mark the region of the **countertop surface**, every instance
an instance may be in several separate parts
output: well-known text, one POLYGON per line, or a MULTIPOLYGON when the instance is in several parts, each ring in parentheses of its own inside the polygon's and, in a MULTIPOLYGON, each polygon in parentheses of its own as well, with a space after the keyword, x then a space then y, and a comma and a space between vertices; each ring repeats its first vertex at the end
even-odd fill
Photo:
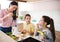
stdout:
POLYGON ((14 40, 10 37, 1 31, 0 32, 0 42, 17 42, 14 40))

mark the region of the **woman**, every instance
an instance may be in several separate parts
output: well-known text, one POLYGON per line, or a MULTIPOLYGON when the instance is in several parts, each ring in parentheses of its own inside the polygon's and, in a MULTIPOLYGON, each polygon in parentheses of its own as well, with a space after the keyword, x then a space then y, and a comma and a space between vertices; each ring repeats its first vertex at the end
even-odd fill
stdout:
POLYGON ((9 8, 1 10, 0 11, 0 30, 4 32, 4 33, 11 32, 12 28, 13 20, 12 15, 13 17, 13 11, 17 9, 18 7, 18 3, 14 1, 12 1, 9 6, 9 8))
POLYGON ((42 17, 37 25, 38 30, 42 30, 40 31, 44 32, 44 37, 42 36, 43 37, 42 40, 43 41, 44 39, 44 42, 55 42, 55 32, 53 19, 47 16, 42 16, 42 17), (47 26, 50 25, 50 27, 47 26))

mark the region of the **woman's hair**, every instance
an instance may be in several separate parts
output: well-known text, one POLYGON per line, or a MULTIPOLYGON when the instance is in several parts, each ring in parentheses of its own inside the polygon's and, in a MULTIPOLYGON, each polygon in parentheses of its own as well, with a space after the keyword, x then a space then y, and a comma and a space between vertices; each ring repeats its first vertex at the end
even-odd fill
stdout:
POLYGON ((52 34, 53 40, 55 42, 55 37, 56 39, 55 32, 54 23, 53 19, 47 16, 42 16, 42 17, 47 24, 48 25, 50 25, 49 30, 50 30, 52 34))
POLYGON ((16 20, 16 16, 17 18, 16 13, 17 10, 15 10, 14 9, 13 14, 12 18, 13 16, 13 20, 16 20))
MULTIPOLYGON (((13 11, 13 17, 12 15, 14 21, 15 19, 16 21, 16 16, 17 18, 16 13, 17 9, 13 11)), ((14 5, 18 6, 18 3, 14 1, 12 1, 9 6, 10 8, 10 5, 14 5)))
POLYGON ((18 3, 14 1, 13 0, 10 4, 10 5, 14 5, 18 6, 18 3))

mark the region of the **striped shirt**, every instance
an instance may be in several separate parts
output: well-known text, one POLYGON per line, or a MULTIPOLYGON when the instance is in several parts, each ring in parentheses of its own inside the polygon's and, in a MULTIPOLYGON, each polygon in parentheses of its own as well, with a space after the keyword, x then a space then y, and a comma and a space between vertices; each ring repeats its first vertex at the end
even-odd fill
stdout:
POLYGON ((2 18, 5 16, 7 16, 9 12, 8 11, 7 9, 2 9, 4 10, 0 10, 0 26, 3 27, 8 27, 12 26, 13 19, 12 16, 10 16, 3 20, 2 18))

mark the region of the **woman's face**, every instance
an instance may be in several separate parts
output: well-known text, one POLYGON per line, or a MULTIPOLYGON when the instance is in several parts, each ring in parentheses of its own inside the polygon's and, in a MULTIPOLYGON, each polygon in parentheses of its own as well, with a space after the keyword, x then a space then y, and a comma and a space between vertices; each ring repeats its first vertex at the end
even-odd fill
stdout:
POLYGON ((10 5, 10 11, 12 11, 12 12, 18 8, 18 6, 14 5, 10 5))
POLYGON ((45 24, 44 19, 42 17, 39 21, 39 25, 44 26, 45 24))

